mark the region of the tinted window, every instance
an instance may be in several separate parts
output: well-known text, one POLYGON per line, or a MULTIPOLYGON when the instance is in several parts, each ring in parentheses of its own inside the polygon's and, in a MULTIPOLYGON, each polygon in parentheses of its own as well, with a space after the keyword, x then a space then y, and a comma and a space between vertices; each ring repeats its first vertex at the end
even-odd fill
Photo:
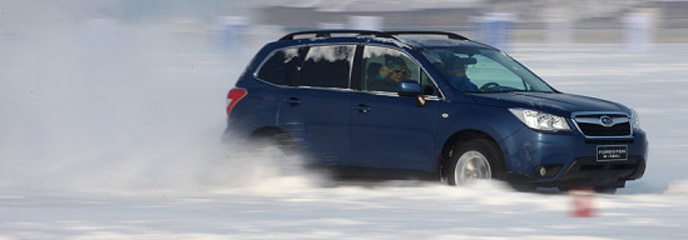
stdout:
POLYGON ((301 69, 299 85, 304 86, 343 88, 348 88, 353 59, 355 51, 355 46, 337 45, 335 46, 314 46, 309 49, 301 69))
POLYGON ((361 89, 371 91, 384 91, 397 92, 397 83, 401 81, 407 81, 409 80, 419 82, 423 90, 423 95, 437 95, 437 89, 429 78, 411 58, 401 51, 385 47, 373 46, 366 46, 363 52, 363 68, 365 73, 363 83, 361 89))
POLYGON ((292 49, 278 50, 271 55, 258 72, 258 78, 279 85, 290 85, 294 84, 293 79, 295 79, 297 72, 297 68, 299 56, 299 50, 297 47, 292 49))
POLYGON ((424 50, 423 52, 427 59, 433 63, 433 68, 446 78, 444 79, 453 86, 456 90, 464 92, 493 92, 526 91, 553 92, 554 90, 538 77, 514 60, 502 53, 491 49, 477 48, 468 48, 457 47, 453 48, 437 48, 424 50), (471 87, 465 87, 472 85, 475 87, 471 87))

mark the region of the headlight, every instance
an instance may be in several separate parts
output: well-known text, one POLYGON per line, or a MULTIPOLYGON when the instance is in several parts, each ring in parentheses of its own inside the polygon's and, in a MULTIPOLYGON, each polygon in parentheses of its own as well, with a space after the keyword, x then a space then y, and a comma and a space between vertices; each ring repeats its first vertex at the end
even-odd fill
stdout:
POLYGON ((633 128, 638 129, 640 129, 640 119, 639 115, 635 110, 631 109, 632 113, 632 120, 633 128))
POLYGON ((572 130, 564 117, 563 117, 528 109, 517 108, 513 108, 508 110, 522 122, 529 127, 533 129, 544 131, 552 131, 552 132, 564 130, 572 130))

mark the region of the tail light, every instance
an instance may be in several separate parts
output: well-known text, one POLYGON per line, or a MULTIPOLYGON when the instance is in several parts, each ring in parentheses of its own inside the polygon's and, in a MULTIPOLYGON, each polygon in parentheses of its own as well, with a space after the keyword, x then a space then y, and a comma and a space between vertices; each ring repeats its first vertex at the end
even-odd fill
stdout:
POLYGON ((229 116, 234 105, 245 96, 246 96, 247 92, 246 89, 240 88, 234 88, 229 91, 227 98, 227 106, 226 110, 227 112, 227 116, 229 116))

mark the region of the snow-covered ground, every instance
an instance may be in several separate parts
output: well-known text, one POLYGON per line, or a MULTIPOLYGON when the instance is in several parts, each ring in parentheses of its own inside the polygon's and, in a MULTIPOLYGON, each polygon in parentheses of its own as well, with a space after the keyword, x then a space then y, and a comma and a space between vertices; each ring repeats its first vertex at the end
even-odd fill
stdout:
POLYGON ((218 143, 225 122, 224 107, 226 93, 260 44, 272 39, 252 38, 250 47, 239 48, 217 45, 215 34, 202 29, 192 34, 168 25, 129 25, 107 20, 93 20, 74 25, 0 35, 0 240, 31 239, 435 239, 686 239, 688 222, 688 162, 683 157, 688 151, 688 58, 688 45, 660 45, 645 53, 628 53, 620 45, 576 45, 570 49, 553 49, 546 46, 516 45, 511 54, 561 91, 599 97, 623 103, 638 110, 650 139, 650 156, 645 178, 629 183, 615 195, 599 195, 594 198, 596 218, 571 218, 571 197, 563 194, 514 192, 499 182, 482 182, 472 187, 454 188, 433 182, 398 181, 388 182, 334 182, 317 174, 279 175, 263 156, 240 156, 229 146, 218 143))

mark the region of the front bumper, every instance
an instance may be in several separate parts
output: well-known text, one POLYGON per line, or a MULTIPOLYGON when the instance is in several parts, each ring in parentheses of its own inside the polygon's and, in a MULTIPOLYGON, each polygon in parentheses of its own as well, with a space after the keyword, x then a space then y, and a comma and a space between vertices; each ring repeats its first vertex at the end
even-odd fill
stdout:
POLYGON ((610 187, 620 188, 625 186, 625 181, 638 179, 644 174, 646 165, 644 158, 632 158, 627 161, 621 162, 607 162, 601 163, 592 158, 581 158, 573 161, 568 168, 562 170, 558 178, 547 180, 536 180, 526 175, 512 172, 507 175, 507 180, 512 183, 532 185, 540 187, 587 186, 610 187))
POLYGON ((544 133, 524 128, 501 142, 500 146, 503 150, 507 173, 504 179, 512 183, 525 184, 543 187, 588 186, 609 187, 624 187, 625 181, 639 179, 645 173, 647 154, 647 142, 645 132, 641 130, 635 130, 632 137, 620 139, 588 139, 577 132, 544 133), (628 150, 628 160, 603 162, 598 162, 596 158, 597 154, 597 147, 606 145, 626 145, 628 150), (543 174, 540 170, 543 166, 547 167, 547 174, 543 174))

